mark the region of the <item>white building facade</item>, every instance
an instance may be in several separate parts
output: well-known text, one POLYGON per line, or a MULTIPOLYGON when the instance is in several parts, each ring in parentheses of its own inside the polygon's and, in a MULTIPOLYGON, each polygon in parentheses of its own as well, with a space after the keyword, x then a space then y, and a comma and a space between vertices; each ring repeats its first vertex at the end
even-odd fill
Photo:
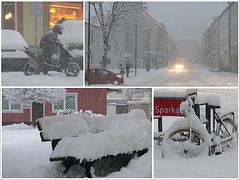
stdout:
POLYGON ((229 55, 230 61, 230 72, 238 73, 238 2, 232 2, 229 7, 230 21, 230 57, 229 55))
POLYGON ((230 49, 229 51, 229 34, 230 36, 229 29, 229 23, 230 25, 229 18, 229 8, 226 8, 223 12, 219 17, 219 68, 220 70, 229 71, 230 67, 229 58, 230 49))

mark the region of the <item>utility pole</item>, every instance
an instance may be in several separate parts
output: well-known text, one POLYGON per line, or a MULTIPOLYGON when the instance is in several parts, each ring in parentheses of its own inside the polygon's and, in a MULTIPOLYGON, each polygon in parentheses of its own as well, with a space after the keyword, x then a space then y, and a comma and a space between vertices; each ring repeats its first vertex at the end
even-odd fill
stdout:
POLYGON ((158 41, 158 32, 156 35, 156 71, 158 67, 157 68, 158 64, 157 61, 158 57, 157 59, 158 55, 158 51, 157 53, 158 47, 157 49, 158 41))
POLYGON ((135 22, 135 76, 137 76, 137 19, 135 22))
POLYGON ((149 35, 150 37, 150 32, 148 28, 148 62, 149 60, 149 50, 150 42, 150 38, 149 35))
POLYGON ((90 82, 90 2, 88 2, 88 60, 87 69, 88 67, 87 71, 88 73, 86 74, 88 74, 87 78, 88 84, 89 87, 91 83, 90 82))
POLYGON ((162 70, 163 68, 163 31, 162 33, 162 39, 161 37, 162 43, 162 61, 161 59, 162 63, 162 70))
POLYGON ((149 55, 150 41, 150 29, 148 29, 148 54, 147 65, 147 69, 148 73, 150 69, 150 59, 149 55))

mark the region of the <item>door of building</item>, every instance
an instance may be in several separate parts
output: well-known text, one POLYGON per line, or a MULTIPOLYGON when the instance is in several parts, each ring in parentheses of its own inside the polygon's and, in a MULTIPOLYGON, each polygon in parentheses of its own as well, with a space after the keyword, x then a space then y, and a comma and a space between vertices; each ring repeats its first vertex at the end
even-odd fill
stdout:
POLYGON ((43 117, 44 113, 43 115, 43 110, 44 104, 33 102, 32 105, 32 118, 33 126, 36 126, 36 120, 43 117))

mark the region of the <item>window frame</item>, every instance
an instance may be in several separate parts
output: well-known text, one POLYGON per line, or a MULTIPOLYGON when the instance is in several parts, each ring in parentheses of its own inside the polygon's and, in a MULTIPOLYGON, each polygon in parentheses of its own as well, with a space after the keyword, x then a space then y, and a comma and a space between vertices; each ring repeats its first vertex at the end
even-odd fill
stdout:
POLYGON ((3 110, 3 106, 4 96, 2 96, 2 112, 5 113, 23 113, 23 105, 22 104, 18 104, 16 105, 20 105, 20 109, 16 110, 13 110, 12 108, 13 102, 12 104, 10 100, 6 100, 8 101, 8 109, 7 110, 3 110))
POLYGON ((62 111, 66 111, 69 109, 66 109, 66 100, 67 96, 74 96, 74 100, 75 100, 74 106, 75 106, 73 110, 78 110, 78 94, 76 93, 67 93, 66 97, 62 100, 63 102, 63 109, 55 110, 55 102, 52 103, 52 112, 55 113, 56 113, 62 110, 62 111))

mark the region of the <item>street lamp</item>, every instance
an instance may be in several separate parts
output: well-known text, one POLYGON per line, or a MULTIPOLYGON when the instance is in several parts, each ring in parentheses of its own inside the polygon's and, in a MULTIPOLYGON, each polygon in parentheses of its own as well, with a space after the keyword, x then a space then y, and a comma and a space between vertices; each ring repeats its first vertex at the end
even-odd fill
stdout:
POLYGON ((137 19, 135 22, 135 76, 137 76, 137 32, 138 34, 137 29, 137 19))

